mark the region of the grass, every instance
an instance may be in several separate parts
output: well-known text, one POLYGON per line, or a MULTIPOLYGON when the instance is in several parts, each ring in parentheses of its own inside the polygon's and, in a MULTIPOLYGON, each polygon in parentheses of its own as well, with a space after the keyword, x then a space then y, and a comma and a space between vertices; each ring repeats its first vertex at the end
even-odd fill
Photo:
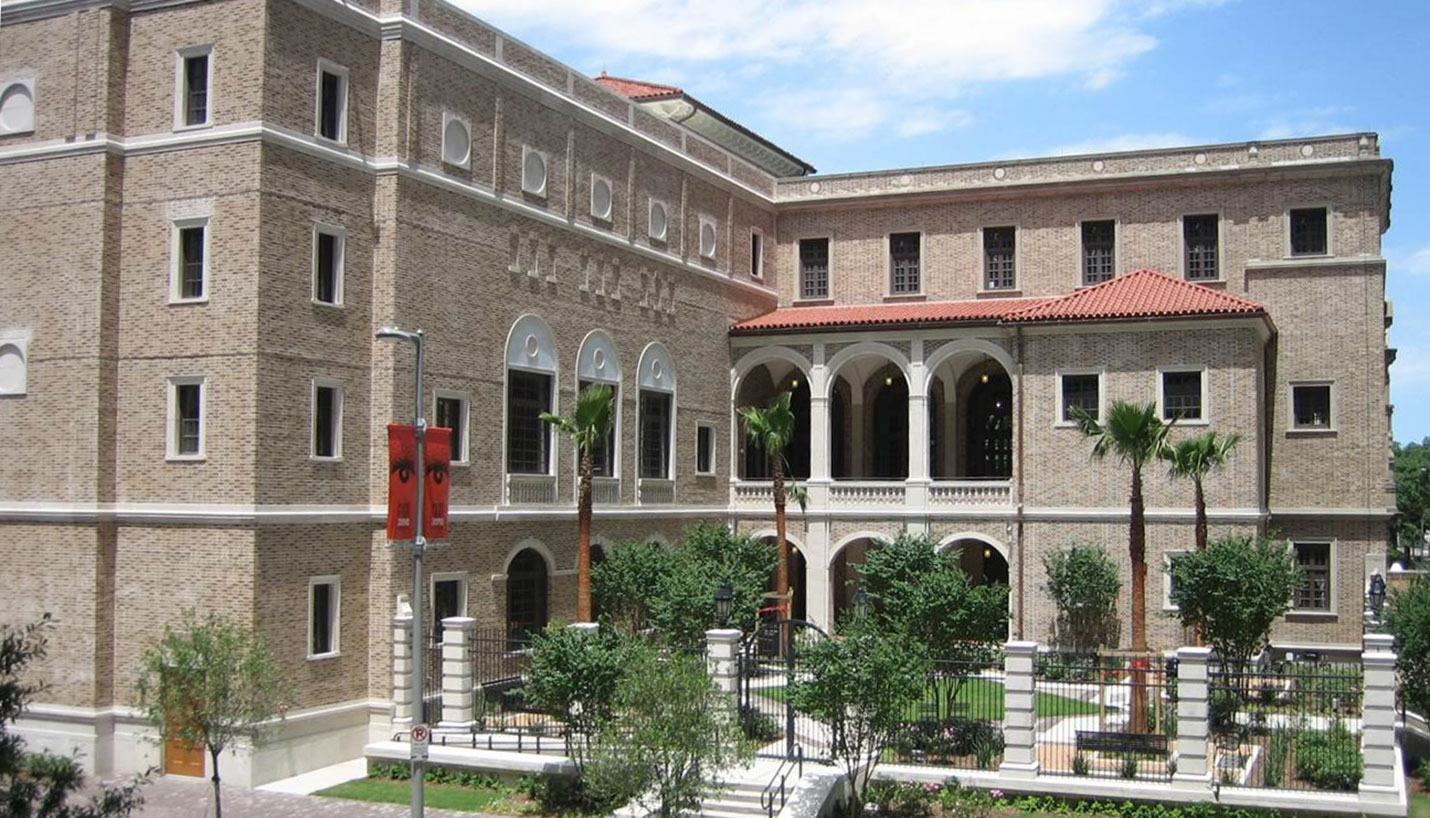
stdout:
POLYGON ((1409 814, 1410 818, 1430 818, 1430 793, 1411 793, 1409 814))
MULTIPOLYGON (((424 787, 424 802, 428 807, 461 811, 491 811, 514 812, 518 808, 509 801, 512 791, 504 789, 480 789, 427 783, 424 787)), ((315 793, 319 796, 380 803, 409 804, 411 799, 411 785, 409 781, 369 778, 350 781, 315 793)))
MULTIPOLYGON (((1004 687, 1002 683, 986 679, 970 679, 961 688, 955 701, 959 711, 954 715, 965 715, 980 719, 1001 720, 1004 716, 1004 687)), ((1036 696, 1036 709, 1038 717, 1059 716, 1094 715, 1098 712, 1096 702, 1087 702, 1055 694, 1039 691, 1036 696)), ((911 707, 909 715, 911 719, 935 715, 932 711, 937 700, 931 686, 925 698, 911 707)), ((785 700, 785 690, 782 686, 755 690, 756 694, 769 700, 781 702, 785 700)))

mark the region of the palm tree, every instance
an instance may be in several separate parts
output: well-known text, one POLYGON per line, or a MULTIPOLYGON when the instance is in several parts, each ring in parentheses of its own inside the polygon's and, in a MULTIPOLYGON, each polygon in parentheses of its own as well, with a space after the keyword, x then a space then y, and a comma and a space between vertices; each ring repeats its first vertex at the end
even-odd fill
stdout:
POLYGON ((541 419, 572 439, 577 448, 579 460, 578 503, 577 620, 583 622, 591 621, 592 614, 590 542, 591 537, 593 448, 604 443, 612 428, 615 418, 613 391, 610 386, 597 384, 586 387, 578 395, 570 418, 542 412, 541 419))
POLYGON ((1143 407, 1119 400, 1110 407, 1104 423, 1080 408, 1074 408, 1073 413, 1083 434, 1094 439, 1093 455, 1098 458, 1114 453, 1132 468, 1130 497, 1129 552, 1131 566, 1132 650, 1140 655, 1133 660, 1133 689, 1130 729, 1134 732, 1146 732, 1148 717, 1146 697, 1137 690, 1145 683, 1147 642, 1146 631, 1146 539, 1142 473, 1147 464, 1161 457, 1173 422, 1162 422, 1154 402, 1143 407))
POLYGON ((790 407, 791 394, 786 390, 775 396, 765 408, 750 406, 739 407, 738 413, 744 424, 746 435, 753 444, 763 449, 771 464, 772 488, 776 520, 776 544, 778 556, 777 581, 777 593, 786 594, 789 587, 788 550, 786 536, 786 510, 787 494, 785 482, 786 459, 784 450, 792 442, 795 430, 795 417, 790 407))
POLYGON ((1214 430, 1185 440, 1165 450, 1163 458, 1169 462, 1171 476, 1192 479, 1194 488, 1195 526, 1195 538, 1197 550, 1205 550, 1208 536, 1206 509, 1204 494, 1204 479, 1209 473, 1223 467, 1240 440, 1240 435, 1235 432, 1220 438, 1214 430))

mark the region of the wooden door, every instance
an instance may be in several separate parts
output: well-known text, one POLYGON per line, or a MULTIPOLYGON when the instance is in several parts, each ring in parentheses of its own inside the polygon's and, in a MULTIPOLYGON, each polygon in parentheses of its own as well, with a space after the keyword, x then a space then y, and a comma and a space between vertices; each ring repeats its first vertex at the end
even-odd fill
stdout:
POLYGON ((171 738, 166 741, 164 749, 164 774, 197 777, 204 777, 204 751, 202 747, 190 745, 180 739, 171 738))

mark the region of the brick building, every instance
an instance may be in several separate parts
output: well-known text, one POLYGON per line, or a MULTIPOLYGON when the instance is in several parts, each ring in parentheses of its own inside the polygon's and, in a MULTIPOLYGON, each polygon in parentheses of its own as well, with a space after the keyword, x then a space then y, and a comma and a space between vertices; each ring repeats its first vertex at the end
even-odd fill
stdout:
MULTIPOLYGON (((37 672, 50 686, 23 724, 36 745, 80 748, 99 772, 140 769, 161 756, 131 709, 136 656, 183 609, 217 610, 254 623, 290 669, 298 693, 278 744, 243 758, 236 778, 258 783, 348 757, 389 728, 391 619, 410 580, 409 559, 384 542, 385 423, 411 415, 411 352, 373 339, 379 325, 427 330, 428 417, 458 430, 450 544, 429 554, 437 612, 525 630, 574 612, 575 452, 533 418, 568 406, 585 382, 616 385, 621 415, 597 479, 596 542, 676 538, 690 522, 714 519, 760 535, 772 530, 764 459, 741 441, 732 409, 792 389, 802 435, 790 456, 811 503, 792 514, 797 614, 824 625, 846 604, 864 550, 902 528, 930 531, 980 581, 1010 583, 1015 633, 1046 640, 1052 615, 1041 591, 1043 555, 1073 542, 1100 542, 1125 560, 1126 468, 1094 459, 1066 412, 1121 400, 1156 401, 1188 434, 1210 428, 1244 436, 1230 466, 1207 483, 1212 534, 1274 529, 1292 541, 1311 578, 1273 638, 1285 646, 1358 644, 1366 572, 1382 560, 1391 508, 1382 234, 1388 223, 1391 164, 1369 134, 818 176, 809 165, 674 87, 580 74, 439 0, 83 0, 6 2, 0 34, 0 232, 6 293, 0 314, 0 548, 0 619, 13 623, 55 613, 50 655, 37 672)), ((1151 636, 1159 648, 1178 643, 1157 568, 1191 543, 1191 487, 1148 473, 1151 636)))

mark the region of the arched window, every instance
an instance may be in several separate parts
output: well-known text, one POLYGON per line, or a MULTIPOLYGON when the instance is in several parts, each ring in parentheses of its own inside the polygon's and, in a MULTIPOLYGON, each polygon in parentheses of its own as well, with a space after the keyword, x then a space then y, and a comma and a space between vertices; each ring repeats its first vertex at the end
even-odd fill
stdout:
POLYGON ((548 572, 545 560, 539 552, 532 548, 524 548, 513 558, 508 568, 506 585, 507 597, 507 627, 509 640, 526 640, 547 625, 548 572))
POLYGON ((651 343, 643 352, 639 366, 639 420, 640 477, 648 479, 673 479, 672 443, 674 439, 676 372, 667 350, 660 343, 651 343))
POLYGON ((577 369, 578 391, 593 385, 604 385, 611 388, 615 412, 613 425, 605 440, 592 450, 593 477, 615 477, 619 475, 619 445, 621 394, 621 366, 612 340, 604 331, 594 330, 587 335, 578 354, 577 369))
POLYGON ((506 354, 507 377, 506 416, 507 473, 544 475, 552 473, 552 428, 540 419, 541 412, 555 412, 557 358, 551 332, 543 320, 533 315, 525 315, 515 323, 508 338, 506 354))

